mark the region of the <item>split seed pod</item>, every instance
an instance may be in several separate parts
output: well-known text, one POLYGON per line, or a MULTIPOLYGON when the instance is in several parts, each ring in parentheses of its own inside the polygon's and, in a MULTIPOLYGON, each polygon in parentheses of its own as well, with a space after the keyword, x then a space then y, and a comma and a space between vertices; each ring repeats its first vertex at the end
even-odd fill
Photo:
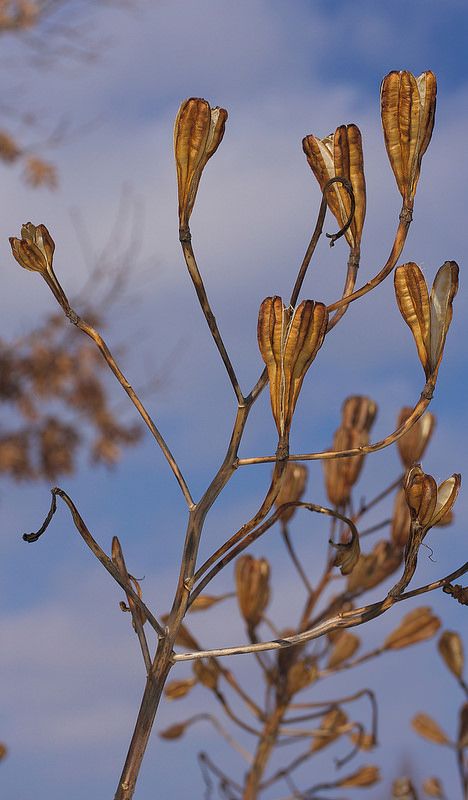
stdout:
POLYGON ((182 103, 175 121, 174 134, 174 147, 177 173, 179 208, 179 220, 180 228, 184 230, 188 225, 195 201, 199 183, 203 170, 209 159, 216 151, 224 135, 225 123, 228 115, 226 110, 218 107, 212 108, 206 100, 198 98, 190 98, 182 103))
MULTIPOLYGON (((435 427, 435 416, 427 410, 424 415, 417 420, 410 429, 410 430, 397 440, 397 445, 400 457, 405 468, 409 468, 414 464, 420 461, 426 449, 435 427)), ((398 420, 397 427, 402 426, 411 414, 413 409, 410 407, 405 407, 401 409, 398 420)))
POLYGON ((429 297, 426 283, 423 274, 417 264, 410 262, 400 266, 396 269, 394 278, 396 298, 401 314, 413 333, 421 363, 425 372, 426 378, 435 380, 441 362, 447 334, 452 318, 452 303, 458 289, 458 265, 453 261, 446 261, 438 271, 429 297))
POLYGON ((458 633, 454 631, 445 631, 440 638, 438 644, 438 650, 449 670, 458 678, 462 678, 464 667, 464 658, 463 645, 460 637, 458 633))
MULTIPOLYGON (((289 461, 287 464, 282 476, 280 489, 275 501, 275 505, 278 509, 283 504, 300 501, 304 493, 306 487, 308 476, 308 470, 305 465, 289 461)), ((281 515, 281 520, 285 523, 289 521, 295 512, 295 507, 291 506, 285 509, 281 515)))
POLYGON ((461 475, 455 473, 438 486, 433 477, 423 472, 420 465, 416 465, 409 470, 406 478, 404 488, 407 502, 410 509, 411 517, 426 531, 438 523, 452 509, 458 494, 461 483, 461 475))
POLYGON ((434 74, 430 71, 423 72, 418 78, 408 71, 392 71, 384 79, 381 86, 381 112, 385 143, 391 166, 406 208, 412 209, 420 172, 422 158, 427 149, 431 138, 435 116, 437 84, 434 74))
POLYGON ((260 621, 263 613, 268 604, 270 595, 269 583, 270 569, 268 561, 264 558, 257 559, 250 555, 244 555, 237 559, 235 573, 237 598, 240 610, 249 627, 255 628, 260 621))
POLYGON ((331 541, 329 542, 336 551, 335 558, 333 564, 334 566, 339 567, 342 575, 348 575, 351 573, 358 562, 361 554, 360 548, 359 537, 356 530, 352 528, 351 539, 347 543, 335 543, 331 541))
POLYGON ((294 410, 304 377, 323 342, 328 322, 328 312, 324 304, 306 299, 293 311, 285 307, 281 298, 275 296, 266 298, 260 306, 258 325, 258 340, 260 352, 267 367, 269 381, 272 410, 279 436, 283 437, 288 435, 294 410))
MULTIPOLYGON (((355 250, 359 250, 366 209, 366 190, 363 163, 362 141, 359 129, 355 124, 339 126, 334 133, 322 140, 311 134, 303 139, 303 148, 310 166, 319 184, 322 191, 329 180, 335 177, 345 177, 352 185, 355 201, 355 209, 352 221, 345 234, 349 246, 355 250)), ((336 182, 328 190, 326 199, 330 210, 336 218, 341 230, 347 222, 351 208, 351 201, 348 193, 342 183, 336 182)))
POLYGON ((69 303, 57 279, 53 269, 53 256, 55 248, 55 244, 46 226, 42 224, 36 226, 29 222, 21 227, 21 239, 10 236, 9 240, 14 258, 23 268, 41 274, 59 303, 65 308, 69 308, 69 303))
POLYGON ((369 433, 374 422, 377 412, 377 404, 370 398, 366 396, 354 395, 346 398, 342 407, 342 426, 351 428, 369 433))

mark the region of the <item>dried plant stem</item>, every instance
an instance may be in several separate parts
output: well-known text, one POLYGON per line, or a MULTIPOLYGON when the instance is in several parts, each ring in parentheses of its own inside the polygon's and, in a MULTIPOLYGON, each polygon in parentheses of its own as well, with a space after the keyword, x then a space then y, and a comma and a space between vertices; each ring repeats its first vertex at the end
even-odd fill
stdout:
POLYGON ((401 486, 405 476, 405 473, 403 473, 385 489, 369 501, 367 502, 363 501, 357 512, 353 517, 353 521, 357 522, 362 516, 379 503, 395 490, 401 486))
POLYGON ((224 364, 239 404, 243 404, 244 398, 233 367, 223 341, 217 325, 216 319, 212 311, 198 267, 191 242, 191 235, 188 229, 182 233, 180 239, 183 252, 188 271, 191 278, 199 301, 211 333, 224 364))
POLYGON ((279 729, 284 715, 287 709, 287 702, 282 703, 278 703, 272 713, 267 719, 263 730, 261 738, 257 746, 252 765, 246 777, 243 795, 243 800, 256 800, 262 777, 279 734, 279 729))
POLYGON ((281 526, 281 533, 288 553, 309 595, 313 592, 313 588, 309 581, 300 561, 296 553, 290 537, 287 524, 283 523, 281 526))
MULTIPOLYGON (((348 259, 346 279, 344 288, 342 294, 342 299, 349 297, 352 293, 354 289, 360 262, 360 248, 358 247, 355 249, 351 249, 348 259)), ((326 333, 329 333, 338 323, 347 311, 348 305, 343 305, 336 310, 329 320, 326 333)))
MULTIPOLYGON (((290 454, 288 458, 292 461, 300 461, 323 460, 338 458, 358 456, 376 452, 387 447, 392 444, 404 435, 425 412, 432 398, 435 386, 432 380, 428 380, 421 394, 420 399, 404 423, 393 432, 383 439, 373 444, 351 449, 339 451, 324 451, 315 453, 301 454, 290 454)), ((276 456, 267 456, 265 457, 258 457, 238 459, 236 466, 246 466, 255 464, 272 463, 276 461, 276 456)))
POLYGON ((384 267, 366 284, 348 296, 334 302, 327 307, 329 313, 333 311, 348 305, 355 300, 363 296, 378 286, 391 272, 396 264, 405 244, 407 236, 412 219, 412 211, 403 207, 400 216, 399 223, 390 255, 384 267))

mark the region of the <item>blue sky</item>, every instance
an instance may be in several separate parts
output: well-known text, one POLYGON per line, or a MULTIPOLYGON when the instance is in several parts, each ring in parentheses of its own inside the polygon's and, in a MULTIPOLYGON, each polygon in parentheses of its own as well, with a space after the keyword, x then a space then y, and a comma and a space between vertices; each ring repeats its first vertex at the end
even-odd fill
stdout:
MULTIPOLYGON (((96 250, 106 242, 125 185, 143 209, 140 222, 141 252, 133 278, 139 306, 118 312, 108 331, 109 344, 129 341, 121 364, 135 386, 164 370, 150 408, 181 464, 195 496, 200 495, 222 458, 234 412, 234 400, 185 272, 177 240, 175 173, 172 160, 172 122, 182 99, 199 95, 230 110, 225 139, 204 174, 192 222, 195 248, 217 318, 244 388, 254 382, 262 365, 255 340, 258 305, 266 295, 288 293, 309 238, 320 196, 300 147, 304 134, 326 135, 341 123, 356 122, 363 132, 368 201, 360 277, 366 281, 388 257, 401 205, 380 132, 379 84, 389 69, 435 70, 440 86, 434 138, 424 159, 413 224, 403 258, 420 263, 429 281, 446 258, 459 261, 462 281, 433 406, 439 425, 423 467, 441 480, 456 470, 466 474, 466 379, 467 295, 465 287, 467 162, 464 147, 468 122, 467 11, 465 2, 312 2, 264 0, 161 0, 125 13, 82 3, 97 39, 106 43, 95 64, 62 63, 49 72, 30 67, 24 41, 4 40, 13 68, 0 74, 4 102, 35 107, 44 130, 59 118, 70 119, 75 132, 50 154, 60 169, 60 188, 54 193, 27 190, 12 169, 1 168, 2 339, 30 330, 54 305, 44 286, 12 262, 7 241, 27 219, 47 224, 56 240, 56 269, 70 295, 84 283, 85 270, 70 212, 79 209, 96 250)), ((20 534, 37 527, 49 504, 48 487, 4 484, 0 488, 2 520, 0 600, 2 731, 11 753, 2 766, 2 785, 9 800, 49 800, 112 797, 144 679, 129 621, 117 611, 120 595, 76 537, 63 510, 45 539, 33 547, 21 543, 20 534)), ((352 307, 320 353, 305 382, 294 420, 292 450, 316 450, 328 447, 346 394, 369 394, 380 404, 375 439, 392 430, 400 407, 415 402, 424 383, 414 344, 397 310, 390 281, 352 307)), ((105 550, 118 533, 133 573, 145 576, 145 595, 159 613, 171 602, 186 517, 175 482, 149 437, 113 471, 93 470, 85 462, 75 478, 62 482, 105 550)), ((450 753, 418 740, 408 727, 411 714, 424 709, 454 734, 460 696, 431 643, 387 659, 383 677, 364 667, 353 678, 357 688, 373 684, 381 701, 382 749, 361 760, 382 763, 386 785, 410 759, 417 777, 427 777, 427 765, 444 780, 450 799, 460 797, 450 753)), ((153 737, 136 798, 151 800, 156 785, 164 798, 203 794, 195 753, 204 746, 234 775, 243 767, 207 728, 199 727, 180 744, 166 744, 153 737)), ((253 467, 238 474, 208 519, 203 554, 232 532, 256 508, 269 479, 269 468, 253 467)), ((435 579, 462 563, 466 494, 462 487, 454 526, 430 534, 436 564, 422 556, 416 584, 435 579)), ((342 241, 332 251, 321 242, 302 296, 331 302, 340 291, 347 254, 342 241)), ((254 551, 272 558, 274 582, 273 611, 285 626, 298 605, 277 535, 271 533, 254 551)), ((252 415, 241 454, 267 454, 275 450, 274 430, 265 393, 252 415)), ((327 536, 321 527, 298 520, 294 530, 312 580, 319 574, 327 536)), ((234 605, 205 618, 204 642, 215 645, 244 640, 234 605)), ((362 485, 370 495, 399 473, 397 454, 380 453, 366 463, 362 485)), ((212 702, 197 688, 183 706, 163 704, 161 726, 189 715, 212 702)), ((443 595, 427 598, 451 629, 462 630, 462 609, 443 595)), ((409 606, 362 630, 366 648, 376 646, 409 606)), ((320 465, 311 467, 308 500, 324 500, 320 465)), ((253 683, 251 661, 230 664, 253 683)), ((345 680, 323 688, 326 697, 345 688, 345 680)), ((230 571, 212 590, 230 589, 230 571)), ((334 774, 330 756, 319 767, 334 774)), ((372 800, 382 796, 380 788, 365 794, 372 800)))

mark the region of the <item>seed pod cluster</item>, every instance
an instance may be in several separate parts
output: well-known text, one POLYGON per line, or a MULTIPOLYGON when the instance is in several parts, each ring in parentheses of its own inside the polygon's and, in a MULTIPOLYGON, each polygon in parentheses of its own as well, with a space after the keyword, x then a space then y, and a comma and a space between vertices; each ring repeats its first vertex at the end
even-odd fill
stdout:
MULTIPOLYGON (((353 250, 359 250, 366 209, 366 189, 364 173, 361 133, 355 124, 340 125, 334 133, 323 139, 310 135, 303 139, 303 148, 308 162, 323 192, 328 181, 336 177, 343 177, 351 184, 355 201, 355 209, 351 224, 345 234, 348 243, 353 250)), ((351 209, 351 200, 348 192, 340 182, 335 182, 328 190, 326 197, 329 208, 336 218, 340 228, 344 227, 349 217, 351 209)))
POLYGON ((328 323, 328 313, 325 304, 305 299, 295 310, 285 307, 281 298, 277 296, 265 298, 260 307, 258 322, 258 342, 260 351, 267 368, 270 388, 270 394, 272 410, 279 436, 284 437, 289 434, 294 410, 305 375, 322 344, 328 323))
POLYGON ((270 567, 268 561, 264 558, 256 558, 247 554, 237 559, 235 573, 237 599, 241 613, 248 626, 253 629, 259 624, 263 613, 268 604, 270 596, 269 580, 270 576, 270 567))
MULTIPOLYGON (((367 445, 369 441, 369 434, 377 412, 377 406, 370 398, 363 396, 350 396, 345 401, 342 408, 342 421, 334 436, 332 450, 337 451, 352 449, 367 445)), ((360 456, 329 459, 324 460, 325 483, 328 499, 333 506, 343 507, 348 502, 352 489, 358 478, 364 462, 364 456, 360 456)))

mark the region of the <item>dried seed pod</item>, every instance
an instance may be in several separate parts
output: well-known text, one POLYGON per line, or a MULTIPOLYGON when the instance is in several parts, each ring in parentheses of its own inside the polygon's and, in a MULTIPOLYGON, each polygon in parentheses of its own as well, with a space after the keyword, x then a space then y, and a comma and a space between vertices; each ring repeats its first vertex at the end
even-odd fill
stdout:
POLYGON ((400 649, 430 638, 439 630, 441 623, 429 607, 420 607, 414 609, 403 617, 399 625, 394 631, 389 634, 384 643, 384 648, 394 650, 400 649))
POLYGON ((401 550, 385 540, 381 540, 375 544, 373 549, 370 553, 361 555, 353 571, 348 579, 347 587, 348 591, 353 592, 362 589, 370 589, 378 585, 396 570, 400 566, 402 559, 401 550))
POLYGON ((429 297, 426 283, 423 275, 417 264, 410 262, 396 268, 394 279, 396 298, 401 314, 411 330, 417 347, 419 357, 427 379, 436 379, 453 313, 452 304, 458 289, 458 265, 453 261, 446 261, 438 271, 429 297))
POLYGON ((197 679, 191 679, 173 680, 166 684, 164 691, 165 696, 170 700, 180 699, 186 696, 197 682, 197 679))
POLYGON ((217 690, 219 670, 214 659, 196 659, 193 664, 193 671, 199 683, 211 690, 217 690))
POLYGON ((181 229, 185 229, 188 225, 195 201, 199 183, 203 170, 210 157, 215 153, 223 137, 228 114, 225 109, 217 107, 212 109, 206 100, 198 98, 190 98, 181 104, 175 123, 174 132, 174 147, 177 173, 179 208, 179 223, 181 229))
POLYGON ((289 697, 309 686, 316 681, 318 673, 317 665, 308 663, 304 659, 292 664, 287 673, 286 686, 286 690, 289 697))
POLYGON ((373 400, 366 396, 350 396, 344 400, 342 408, 342 427, 348 427, 369 433, 377 415, 377 405, 373 400))
POLYGON ((457 745, 459 749, 463 749, 468 748, 468 703, 465 703, 460 710, 459 727, 457 745))
POLYGON ((69 309, 69 303, 58 281, 53 269, 53 256, 55 248, 55 244, 46 226, 42 224, 36 226, 29 222, 21 226, 21 239, 10 236, 9 240, 14 258, 24 268, 41 274, 58 301, 64 308, 69 309))
POLYGON ((258 325, 258 340, 260 352, 267 367, 270 389, 270 395, 273 415, 280 437, 286 436, 289 432, 295 407, 304 377, 322 344, 325 335, 328 319, 328 312, 324 304, 309 300, 303 301, 295 310, 287 309, 279 296, 265 298, 260 307, 258 325))
POLYGON ((423 472, 420 465, 416 465, 408 471, 405 481, 404 488, 406 500, 410 511, 411 519, 416 522, 422 527, 425 528, 429 525, 434 514, 437 501, 437 485, 435 479, 430 475, 423 472))
MULTIPOLYGON (((181 624, 179 628, 177 636, 175 640, 176 645, 196 651, 201 649, 198 643, 184 624, 181 624)), ((161 617, 161 621, 166 625, 169 618, 169 614, 163 614, 161 617)))
MULTIPOLYGON (((428 411, 410 428, 410 430, 397 440, 397 445, 400 457, 405 468, 409 468, 420 460, 425 451, 434 430, 435 424, 435 416, 428 411)), ((402 408, 398 418, 397 427, 402 426, 411 414, 413 410, 410 406, 402 408)))
POLYGON ((350 735, 351 741, 362 750, 367 752, 375 748, 377 743, 375 737, 371 734, 367 734, 360 731, 353 731, 350 735))
MULTIPOLYGON (((361 240, 366 208, 366 194, 361 135, 358 127, 353 124, 339 126, 334 133, 323 139, 310 135, 303 139, 303 148, 310 166, 319 184, 322 191, 329 180, 336 177, 346 178, 351 184, 355 200, 355 210, 351 224, 345 234, 348 243, 353 250, 359 248, 361 240)), ((342 184, 336 182, 330 188, 327 194, 327 202, 341 229, 347 222, 351 208, 351 200, 348 193, 342 184)))
POLYGON ((8 752, 6 745, 0 742, 0 761, 4 759, 6 756, 8 752))
POLYGON ((158 733, 160 737, 166 740, 172 740, 176 739, 181 738, 185 731, 187 727, 187 723, 180 723, 178 724, 174 724, 170 726, 164 730, 158 733))
POLYGON ((434 743, 444 745, 450 744, 450 740, 437 723, 428 715, 424 713, 419 713, 412 719, 411 724, 416 733, 417 733, 422 737, 434 743))
POLYGON ((393 511, 391 533, 392 540, 396 547, 403 549, 407 544, 411 522, 411 517, 409 508, 407 503, 404 489, 400 488, 396 494, 393 511))
POLYGON ((410 209, 412 208, 420 172, 422 158, 429 144, 434 124, 437 86, 434 74, 430 71, 423 72, 418 78, 408 71, 392 71, 384 78, 381 88, 381 104, 382 122, 387 153, 405 206, 410 209))
MULTIPOLYGON (((323 465, 327 495, 331 504, 337 506, 343 506, 348 502, 352 489, 359 477, 364 461, 364 455, 329 459, 324 460, 323 465)), ((336 451, 348 450, 367 445, 369 441, 368 432, 357 429, 341 426, 335 433, 331 450, 336 451)))
POLYGON ((341 575, 347 575, 352 572, 360 557, 360 550, 359 537, 356 531, 352 529, 351 539, 345 543, 335 543, 330 540, 330 543, 336 552, 333 564, 336 567, 340 567, 341 575))
POLYGON ((392 793, 391 800, 418 800, 415 790, 411 782, 408 778, 403 777, 395 780, 392 786, 392 793))
POLYGON ((333 669, 352 657, 360 646, 360 638, 348 631, 342 631, 340 635, 335 642, 326 666, 327 669, 333 669))
POLYGON ((376 785, 381 779, 380 771, 378 767, 371 765, 365 765, 360 768, 354 773, 342 779, 335 784, 341 788, 366 787, 376 785))
POLYGON ((460 637, 458 633, 454 631, 445 631, 440 638, 438 644, 438 650, 449 670, 458 678, 462 678, 464 667, 464 658, 463 645, 460 637))
POLYGON ((439 779, 435 777, 430 777, 424 781, 423 786, 423 790, 426 795, 430 797, 435 798, 438 800, 444 800, 445 793, 444 792, 443 787, 439 779))
POLYGON ((311 746, 311 752, 316 752, 323 749, 331 744, 339 738, 343 733, 342 728, 348 723, 348 717, 341 708, 337 707, 326 713, 323 717, 319 729, 314 733, 311 746))
POLYGON ((192 612, 197 612, 204 611, 209 609, 220 602, 221 602, 231 595, 221 595, 217 596, 205 594, 199 594, 193 601, 190 606, 189 611, 192 612))
MULTIPOLYGON (((306 487, 308 476, 308 470, 306 466, 295 462, 290 461, 287 464, 282 476, 280 489, 275 501, 275 505, 278 509, 283 504, 300 501, 304 493, 306 487)), ((295 512, 294 505, 283 511, 280 518, 284 522, 289 521, 295 512)))
POLYGON ((262 615, 268 604, 270 596, 269 580, 270 574, 269 562, 264 558, 257 559, 250 555, 243 555, 237 559, 235 571, 237 599, 241 613, 249 627, 255 628, 261 620, 262 615))

